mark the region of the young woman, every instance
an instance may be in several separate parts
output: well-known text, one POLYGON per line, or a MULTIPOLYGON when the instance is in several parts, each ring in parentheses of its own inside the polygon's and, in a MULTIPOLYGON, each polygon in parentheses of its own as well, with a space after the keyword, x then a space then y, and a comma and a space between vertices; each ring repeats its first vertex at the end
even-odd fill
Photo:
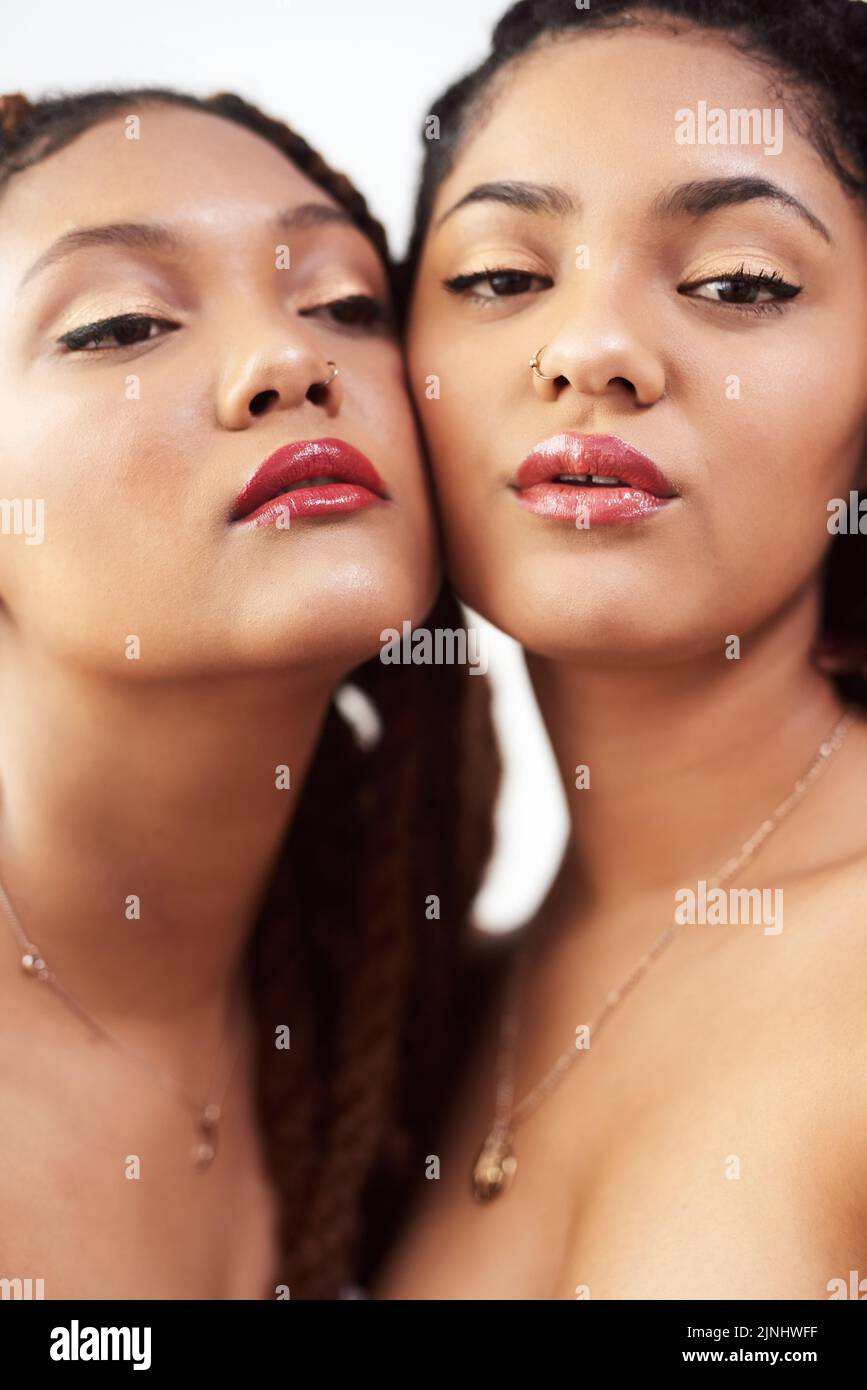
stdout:
MULTIPOLYGON (((425 616, 440 584, 435 539, 397 337, 386 239, 358 192, 291 130, 227 93, 205 101, 157 89, 28 102, 18 94, 0 101, 0 495, 0 882, 0 1278, 42 1280, 44 1298, 329 1298, 375 1269, 411 1179, 422 1169, 457 1030, 442 1027, 457 999, 463 925, 487 852, 494 763, 483 683, 460 668, 382 665, 380 631, 425 616), (340 715, 331 698, 347 676, 379 733, 340 715)), ((444 592, 426 621, 455 627, 459 610, 444 592)))
POLYGON ((865 636, 865 428, 867 424, 867 116, 864 109, 867 7, 851 0, 713 0, 635 6, 604 0, 587 9, 545 1, 515 5, 498 24, 489 58, 433 104, 408 273, 414 284, 407 327, 410 375, 431 452, 452 577, 461 597, 522 643, 569 799, 571 832, 561 871, 537 921, 520 934, 440 1148, 442 1166, 377 1291, 396 1298, 829 1298, 867 1268, 864 891, 867 886, 867 686, 856 674, 831 681, 812 656, 821 625, 865 636))

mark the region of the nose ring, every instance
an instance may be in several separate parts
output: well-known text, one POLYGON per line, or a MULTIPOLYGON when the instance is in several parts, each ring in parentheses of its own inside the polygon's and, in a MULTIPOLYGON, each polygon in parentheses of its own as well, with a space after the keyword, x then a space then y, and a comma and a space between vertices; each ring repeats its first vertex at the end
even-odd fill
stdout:
POLYGON ((314 383, 318 386, 324 388, 328 387, 332 383, 339 373, 339 370, 334 362, 329 360, 325 364, 332 369, 330 374, 326 381, 314 383))
MULTIPOLYGON (((327 391, 336 380, 339 374, 339 370, 335 362, 329 360, 326 364, 330 371, 330 375, 324 380, 312 384, 311 390, 320 400, 325 398, 319 397, 318 393, 327 391)), ((332 409, 336 408, 340 405, 342 398, 342 388, 339 384, 334 386, 327 398, 332 409)))
POLYGON ((553 385, 557 378, 543 374, 539 369, 539 358, 547 345, 543 345, 536 352, 530 360, 530 367, 533 374, 533 384, 538 394, 542 395, 547 398, 552 398, 556 393, 556 389, 553 385))

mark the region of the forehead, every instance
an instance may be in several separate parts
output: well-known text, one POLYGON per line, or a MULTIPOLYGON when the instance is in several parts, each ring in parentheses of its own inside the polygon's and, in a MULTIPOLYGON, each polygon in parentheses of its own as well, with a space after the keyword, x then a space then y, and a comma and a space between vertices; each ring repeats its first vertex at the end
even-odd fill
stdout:
POLYGON ((33 245, 49 242, 72 226, 113 222, 162 220, 177 224, 189 221, 205 231, 209 224, 228 231, 261 225, 275 210, 310 201, 332 204, 334 200, 275 147, 250 130, 210 114, 188 109, 146 104, 114 113, 58 151, 12 178, 0 198, 0 222, 5 250, 13 255, 15 243, 32 256, 33 245), (131 117, 139 117, 138 138, 128 138, 131 117))
POLYGON ((576 35, 544 41, 501 70, 458 151, 454 166, 436 193, 434 215, 479 182, 503 178, 525 178, 561 185, 583 197, 636 198, 658 192, 661 185, 705 177, 748 174, 796 184, 805 194, 844 205, 847 196, 804 134, 805 118, 782 79, 768 67, 734 49, 724 36, 690 26, 677 30, 642 26, 576 35), (783 133, 780 153, 764 152, 773 141, 729 143, 683 143, 675 137, 685 109, 699 115, 702 102, 706 111, 758 110, 770 131, 776 119, 783 133))

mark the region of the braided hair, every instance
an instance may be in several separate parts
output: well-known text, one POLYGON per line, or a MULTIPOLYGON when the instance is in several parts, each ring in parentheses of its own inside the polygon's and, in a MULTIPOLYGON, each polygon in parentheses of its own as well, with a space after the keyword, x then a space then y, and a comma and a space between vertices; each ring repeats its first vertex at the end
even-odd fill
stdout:
MULTIPOLYGON (((246 964, 256 1027, 256 1097, 266 1163, 278 1199, 280 1258, 274 1285, 288 1285, 291 1298, 334 1298, 347 1280, 369 1280, 415 1193, 447 1096, 454 1064, 469 1041, 464 1004, 477 1008, 494 977, 483 950, 477 959, 467 947, 470 911, 492 844, 492 811, 500 772, 485 680, 459 665, 386 665, 372 658, 348 677, 373 703, 382 731, 374 747, 364 745, 332 704, 295 815, 265 892, 248 944, 246 964), (275 1048, 276 1031, 289 1023, 291 1047, 275 1048), (434 893, 440 899, 439 917, 428 921, 425 904, 434 893)), ((100 121, 147 101, 187 107, 234 121, 268 140, 341 205, 378 250, 389 275, 399 317, 399 286, 383 229, 349 179, 329 166, 297 132, 230 92, 200 99, 164 87, 97 91, 30 103, 20 92, 0 98, 0 186, 100 121)), ((462 613, 451 591, 443 587, 426 622, 433 628, 461 628, 462 613)))
MULTIPOLYGON (((736 49, 787 81, 796 97, 798 127, 852 198, 867 200, 867 6, 864 0, 646 0, 594 0, 590 8, 580 9, 562 0, 519 0, 504 13, 493 30, 489 53, 482 62, 453 83, 430 104, 422 133, 423 161, 407 255, 399 269, 400 302, 407 307, 438 188, 455 166, 460 153, 506 76, 508 65, 533 48, 574 35, 652 24, 672 25, 679 20, 721 33, 736 49), (430 116, 438 117, 437 139, 428 138, 430 116)), ((825 558, 823 637, 816 651, 829 653, 826 665, 844 699, 867 704, 867 535, 833 536, 825 558)))

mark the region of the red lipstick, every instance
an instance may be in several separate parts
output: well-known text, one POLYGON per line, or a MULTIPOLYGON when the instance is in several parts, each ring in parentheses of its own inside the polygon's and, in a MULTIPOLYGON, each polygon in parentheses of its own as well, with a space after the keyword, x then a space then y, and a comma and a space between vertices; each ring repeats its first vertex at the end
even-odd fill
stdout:
POLYGON ((279 517, 288 515, 290 520, 320 516, 328 518, 338 514, 355 512, 389 499, 385 484, 369 459, 350 444, 333 436, 316 439, 296 441, 277 450, 264 461, 239 494, 229 515, 229 522, 242 521, 259 525, 274 524, 279 517))
POLYGON ((639 520, 661 510, 678 494, 664 474, 647 456, 614 435, 589 435, 567 432, 552 437, 535 446, 519 468, 512 486, 521 504, 538 515, 577 526, 591 528, 601 525, 614 525, 639 520))

